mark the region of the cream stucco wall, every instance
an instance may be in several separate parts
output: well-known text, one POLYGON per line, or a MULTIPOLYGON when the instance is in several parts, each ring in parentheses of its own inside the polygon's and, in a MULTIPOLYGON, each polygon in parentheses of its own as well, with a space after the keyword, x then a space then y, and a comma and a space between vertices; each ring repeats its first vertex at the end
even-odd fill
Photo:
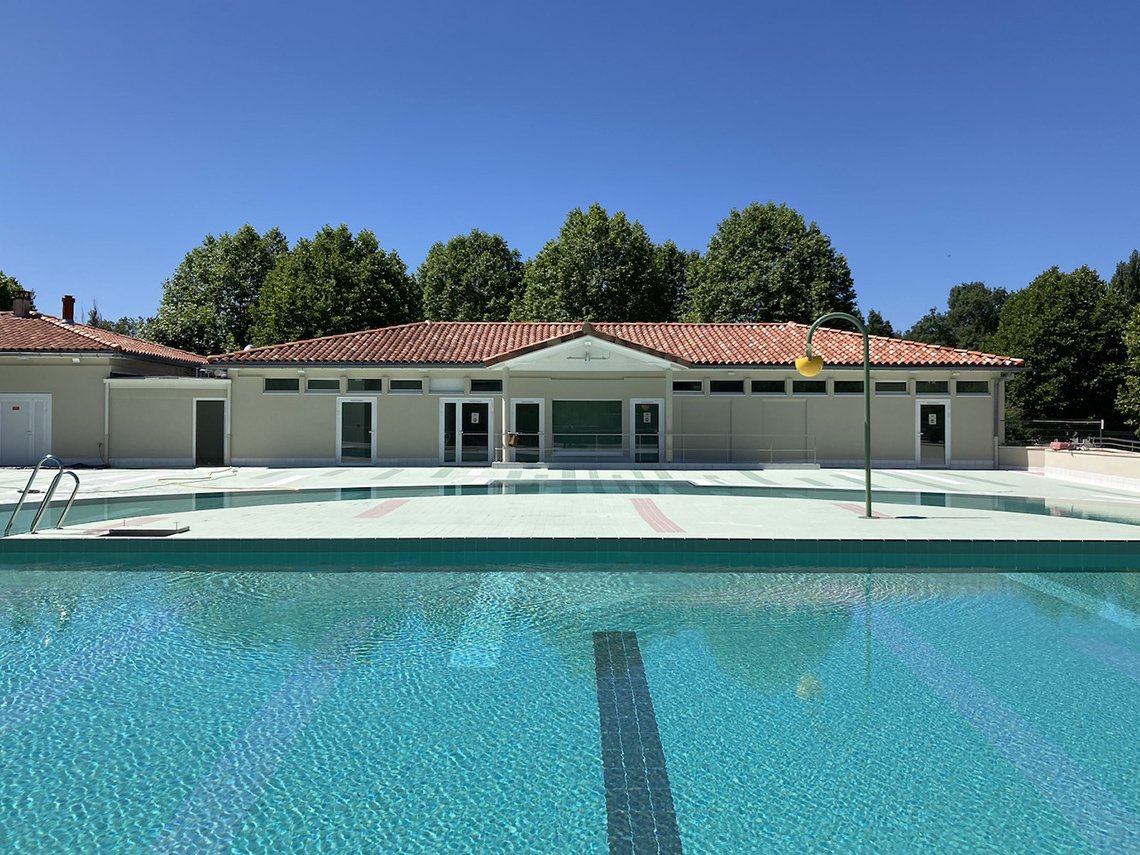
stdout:
POLYGON ((105 460, 104 429, 105 380, 112 372, 145 375, 170 375, 192 373, 192 369, 184 369, 164 364, 112 356, 30 355, 25 357, 9 356, 0 357, 0 394, 51 394, 51 433, 50 452, 68 464, 80 463, 99 466, 105 460))
POLYGON ((230 381, 200 378, 156 379, 138 380, 108 380, 110 464, 116 466, 193 466, 195 461, 194 436, 194 401, 200 399, 226 400, 230 381))

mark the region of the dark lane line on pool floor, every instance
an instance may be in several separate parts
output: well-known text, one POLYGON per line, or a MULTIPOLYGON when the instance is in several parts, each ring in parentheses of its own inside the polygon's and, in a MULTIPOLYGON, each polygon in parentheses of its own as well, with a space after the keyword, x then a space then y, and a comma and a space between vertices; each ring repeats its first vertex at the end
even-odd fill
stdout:
POLYGON ((598 631, 593 633, 609 847, 611 855, 651 852, 680 855, 682 848, 665 760, 643 663, 635 632, 598 631))

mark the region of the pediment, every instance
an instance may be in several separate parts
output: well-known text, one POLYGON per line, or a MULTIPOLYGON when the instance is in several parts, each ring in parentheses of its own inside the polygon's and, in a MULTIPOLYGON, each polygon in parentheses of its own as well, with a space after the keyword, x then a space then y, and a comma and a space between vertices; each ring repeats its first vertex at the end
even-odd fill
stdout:
POLYGON ((630 372, 684 367, 684 363, 592 335, 585 335, 517 355, 495 364, 512 369, 558 372, 630 372))

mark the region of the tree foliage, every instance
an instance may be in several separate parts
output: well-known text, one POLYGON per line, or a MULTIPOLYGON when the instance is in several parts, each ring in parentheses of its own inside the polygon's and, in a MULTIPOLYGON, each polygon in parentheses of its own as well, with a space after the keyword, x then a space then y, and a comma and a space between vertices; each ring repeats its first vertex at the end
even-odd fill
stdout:
POLYGON ((695 263, 686 316, 689 320, 711 322, 811 321, 829 311, 856 312, 856 295, 848 264, 814 222, 808 224, 800 214, 788 206, 769 202, 763 205, 754 202, 741 211, 734 210, 719 225, 704 255, 695 263))
POLYGON ((424 317, 433 320, 462 321, 503 321, 509 318, 513 304, 522 296, 523 266, 519 251, 511 249, 503 238, 475 229, 468 234, 455 237, 445 243, 436 243, 430 249, 416 276, 422 291, 424 317))
POLYGON ((897 334, 889 320, 886 320, 876 309, 871 309, 868 313, 865 323, 869 335, 873 335, 891 337, 895 337, 897 334))
POLYGON ((16 278, 5 274, 1 269, 0 272, 0 311, 12 311, 13 299, 17 292, 27 290, 31 293, 34 305, 34 292, 30 292, 30 289, 25 289, 16 278))
POLYGON ((1140 251, 1134 249, 1128 259, 1118 263, 1109 284, 1109 289, 1118 295, 1128 306, 1135 306, 1140 304, 1140 251))
POLYGON ((97 303, 93 301, 92 308, 87 312, 86 325, 137 338, 150 338, 150 324, 153 323, 153 318, 124 316, 115 321, 105 318, 99 310, 97 303))
POLYGON ((304 339, 404 323, 417 319, 421 310, 420 292, 397 253, 384 251, 371 231, 363 230, 354 236, 344 224, 336 228, 327 225, 311 239, 300 239, 289 254, 281 255, 266 279, 254 309, 253 342, 258 345, 304 339))
POLYGON ((1140 435, 1140 303, 1133 308, 1124 332, 1124 341, 1126 353, 1124 380, 1118 392, 1117 407, 1127 423, 1140 435))
POLYGON ((244 225, 233 234, 207 235, 202 244, 189 252, 171 277, 163 285, 163 295, 155 318, 147 325, 146 334, 155 341, 201 354, 228 352, 238 349, 251 341, 252 310, 268 276, 279 260, 288 254, 288 244, 281 232, 274 227, 262 235, 249 225, 244 225))
POLYGON ((679 249, 671 240, 655 247, 654 254, 655 275, 662 291, 670 306, 669 315, 663 320, 674 321, 680 320, 688 299, 691 278, 695 263, 700 257, 698 251, 686 251, 679 249))
POLYGON ((905 333, 904 337, 913 340, 971 350, 987 350, 994 335, 997 331, 1002 308, 1010 294, 1003 288, 990 288, 980 281, 958 284, 950 289, 948 300, 948 311, 940 312, 933 308, 905 333))
MULTIPOLYGON (((611 216, 596 202, 586 211, 577 208, 568 214, 557 239, 548 242, 524 268, 524 297, 514 313, 517 320, 568 321, 586 320, 619 321, 666 321, 673 311, 675 281, 664 280, 659 276, 657 251, 640 223, 629 221, 621 211, 611 216)), ((665 269, 670 266, 670 254, 666 250, 660 259, 665 269)))
POLYGON ((1114 402, 1122 377, 1124 316, 1119 298, 1108 290, 1106 283, 1091 269, 1083 266, 1067 274, 1055 266, 1038 276, 1027 287, 1010 295, 1002 307, 999 326, 991 344, 996 352, 1025 358, 1026 370, 1009 384, 1008 401, 1014 415, 1027 419, 1054 418, 1104 418, 1115 422, 1114 402))

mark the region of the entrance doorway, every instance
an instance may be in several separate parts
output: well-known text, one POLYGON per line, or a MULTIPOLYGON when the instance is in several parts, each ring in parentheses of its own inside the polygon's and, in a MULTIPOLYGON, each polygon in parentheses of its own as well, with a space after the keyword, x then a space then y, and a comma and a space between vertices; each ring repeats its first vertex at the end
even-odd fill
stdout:
POLYGON ((374 401, 370 399, 352 399, 342 398, 338 400, 337 449, 337 463, 371 464, 375 457, 375 416, 374 401))
POLYGON ((916 401, 916 462, 918 466, 945 467, 950 464, 950 444, 949 403, 945 401, 920 401, 916 401))
POLYGON ((225 464, 225 399, 195 399, 194 432, 194 450, 195 466, 219 466, 225 464))
POLYGON ((663 404, 662 400, 641 400, 633 399, 631 403, 631 450, 633 463, 660 463, 662 456, 663 436, 660 429, 660 417, 663 404))
POLYGON ((489 463, 491 459, 491 401, 484 399, 475 400, 463 399, 445 400, 441 401, 441 460, 445 463, 489 463))
POLYGON ((512 401, 510 436, 509 440, 512 462, 531 463, 540 462, 544 455, 544 436, 542 430, 542 399, 517 399, 512 401))
POLYGON ((25 466, 34 464, 50 452, 51 422, 51 394, 38 395, 12 395, 0 396, 0 466, 25 466))

